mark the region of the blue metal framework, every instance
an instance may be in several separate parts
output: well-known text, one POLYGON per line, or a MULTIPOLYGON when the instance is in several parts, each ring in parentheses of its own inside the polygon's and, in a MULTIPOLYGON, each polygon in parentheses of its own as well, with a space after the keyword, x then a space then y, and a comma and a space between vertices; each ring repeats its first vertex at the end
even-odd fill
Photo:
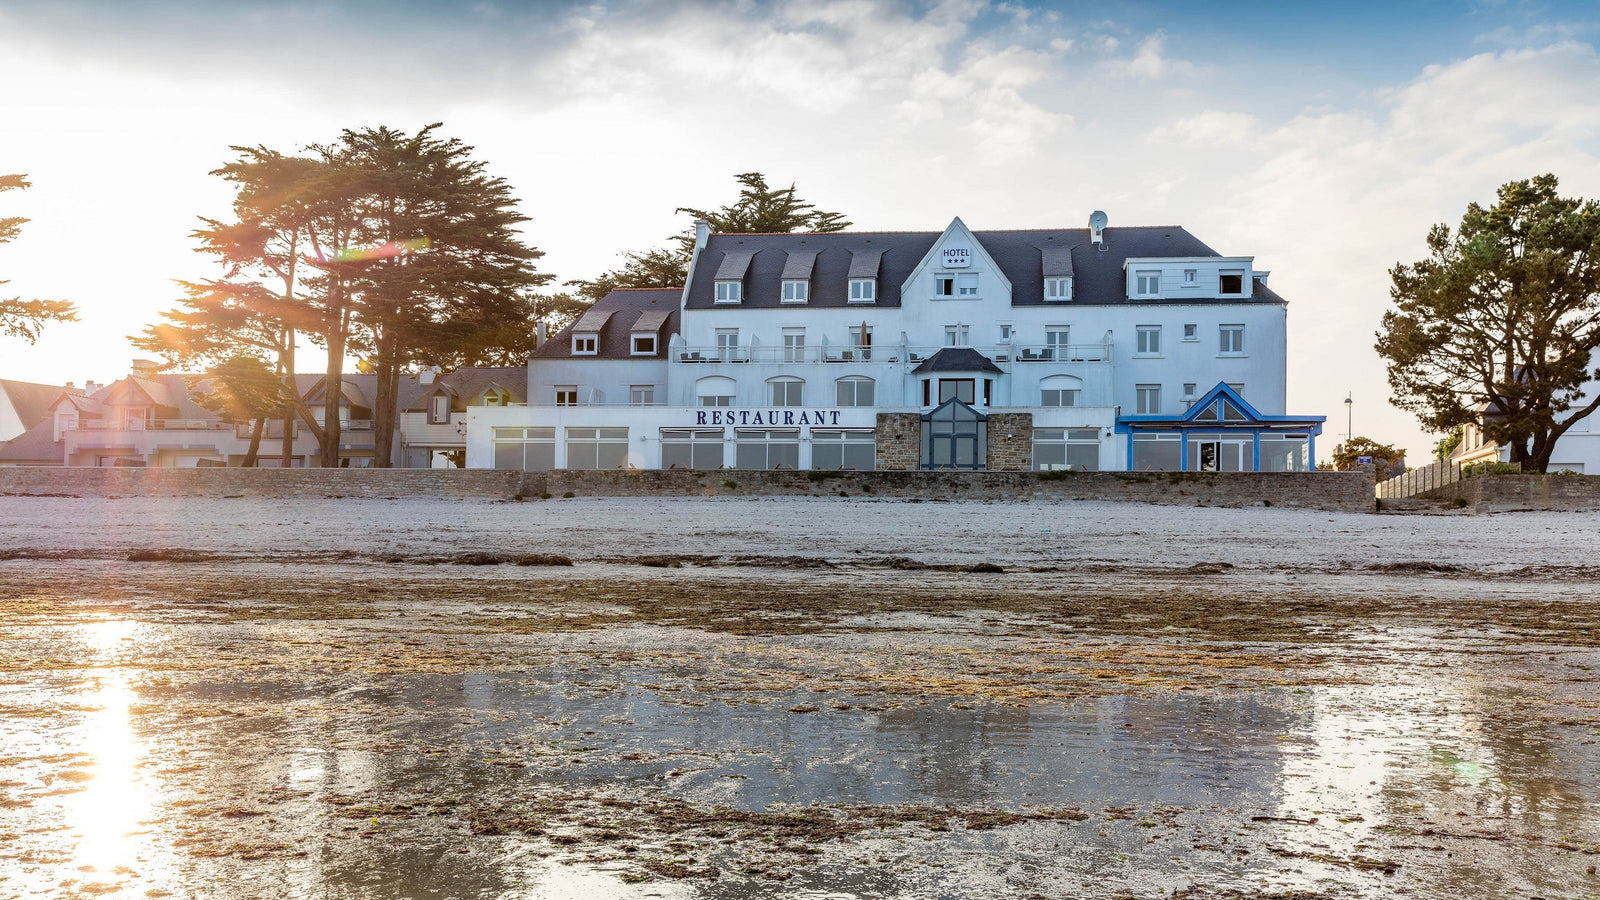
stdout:
POLYGON ((1126 435, 1126 457, 1132 469, 1134 435, 1155 433, 1176 434, 1180 437, 1180 466, 1183 471, 1190 471, 1188 434, 1197 433, 1249 435, 1251 439, 1251 471, 1260 471, 1261 434, 1306 434, 1308 438, 1307 471, 1315 467, 1315 439, 1321 432, 1326 416, 1267 416, 1260 413, 1225 383, 1219 383, 1204 395, 1182 416, 1150 415, 1127 415, 1116 418, 1115 433, 1126 435))

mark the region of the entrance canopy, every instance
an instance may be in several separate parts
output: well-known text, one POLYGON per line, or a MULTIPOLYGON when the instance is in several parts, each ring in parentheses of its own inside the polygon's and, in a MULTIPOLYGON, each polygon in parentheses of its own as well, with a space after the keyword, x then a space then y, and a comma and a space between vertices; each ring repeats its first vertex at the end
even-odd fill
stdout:
POLYGON ((1118 416, 1115 431, 1127 435, 1128 469, 1136 471, 1309 471, 1315 466, 1314 442, 1326 418, 1322 416, 1268 416, 1260 413, 1224 382, 1217 384, 1180 416, 1154 415, 1118 416))

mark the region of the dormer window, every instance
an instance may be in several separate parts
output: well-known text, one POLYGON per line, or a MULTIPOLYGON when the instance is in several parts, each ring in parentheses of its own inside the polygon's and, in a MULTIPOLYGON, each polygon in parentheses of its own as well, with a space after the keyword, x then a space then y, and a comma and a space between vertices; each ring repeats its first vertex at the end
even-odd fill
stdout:
POLYGON ((580 334, 573 337, 572 354, 577 355, 597 355, 598 336, 594 334, 580 334))
POLYGON ((1057 277, 1045 279, 1044 290, 1045 301, 1059 302, 1072 300, 1072 278, 1057 277))
POLYGON ((1136 294, 1140 296, 1156 296, 1160 290, 1160 272, 1155 270, 1136 271, 1135 278, 1135 286, 1136 294))
POLYGON ((1219 285, 1218 290, 1219 294, 1231 294, 1235 295, 1243 293, 1243 272, 1237 270, 1221 272, 1219 276, 1219 285))
POLYGON ((742 283, 738 281, 717 281, 715 285, 715 303, 739 303, 742 299, 742 283))
POLYGON ((448 424, 450 420, 450 398, 448 394, 441 392, 430 397, 428 424, 448 424))
POLYGON ((861 278, 849 280, 849 303, 873 303, 876 299, 876 279, 868 278, 861 278))
POLYGON ((782 284, 781 302, 786 303, 807 303, 809 283, 801 280, 784 280, 782 284))
POLYGON ((633 334, 631 338, 631 355, 640 356, 654 356, 657 352, 657 337, 653 334, 633 334))

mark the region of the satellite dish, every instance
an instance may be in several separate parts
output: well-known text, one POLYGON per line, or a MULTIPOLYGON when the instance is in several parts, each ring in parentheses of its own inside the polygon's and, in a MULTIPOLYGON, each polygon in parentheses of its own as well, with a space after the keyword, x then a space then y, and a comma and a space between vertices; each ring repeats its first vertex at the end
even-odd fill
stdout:
POLYGON ((1090 215, 1088 224, 1091 234, 1091 241, 1098 244, 1103 244, 1103 232, 1108 223, 1108 217, 1106 213, 1099 210, 1095 210, 1090 215))

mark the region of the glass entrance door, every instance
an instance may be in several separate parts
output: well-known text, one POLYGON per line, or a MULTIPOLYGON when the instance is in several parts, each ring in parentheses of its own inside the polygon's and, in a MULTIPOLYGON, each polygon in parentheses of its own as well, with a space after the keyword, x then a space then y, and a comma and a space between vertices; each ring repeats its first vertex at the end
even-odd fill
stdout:
POLYGON ((950 399, 923 417, 922 426, 920 464, 924 470, 952 469, 977 470, 986 469, 986 417, 960 399, 950 399))

